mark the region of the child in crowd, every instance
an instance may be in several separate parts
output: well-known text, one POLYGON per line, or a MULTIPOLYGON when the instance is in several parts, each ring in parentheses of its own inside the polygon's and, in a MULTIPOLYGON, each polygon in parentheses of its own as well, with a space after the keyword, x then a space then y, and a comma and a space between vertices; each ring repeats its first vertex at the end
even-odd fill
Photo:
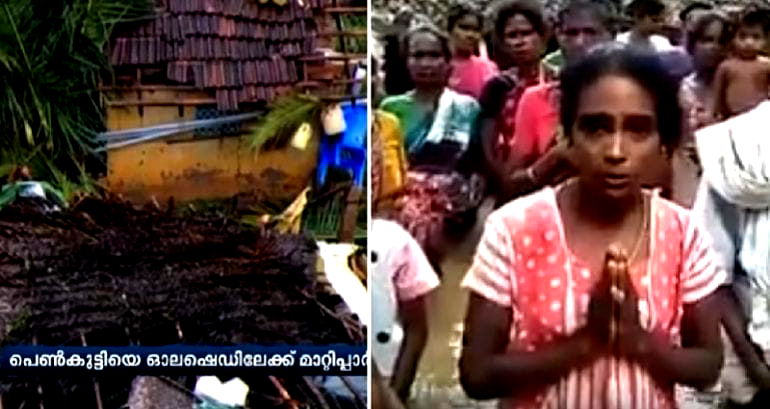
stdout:
POLYGON ((681 24, 686 33, 691 32, 695 27, 697 20, 702 16, 714 10, 714 6, 711 4, 699 1, 694 1, 686 6, 683 10, 681 10, 678 16, 681 24))
POLYGON ((406 402, 428 337, 427 300, 431 292, 439 286, 439 279, 418 243, 397 223, 381 219, 374 219, 372 223, 371 261, 373 266, 372 283, 373 302, 372 343, 372 355, 378 366, 378 370, 393 389, 402 402, 406 402))
POLYGON ((626 9, 629 15, 633 18, 634 24, 630 31, 619 35, 616 40, 621 43, 630 45, 638 48, 656 52, 669 52, 674 49, 669 40, 660 34, 662 30, 665 17, 666 6, 664 2, 660 0, 635 0, 628 4, 626 9))
POLYGON ((498 72, 496 64, 484 56, 477 55, 481 44, 484 21, 482 13, 468 4, 461 3, 450 8, 447 20, 447 27, 451 42, 452 54, 452 71, 448 86, 461 94, 466 94, 478 99, 486 81, 498 72))
POLYGON ((767 17, 767 12, 754 10, 745 13, 741 19, 732 41, 732 55, 719 65, 715 79, 715 98, 712 115, 715 120, 723 120, 747 111, 753 108, 768 97, 768 88, 770 84, 770 61, 759 56, 767 42, 769 29, 767 17))

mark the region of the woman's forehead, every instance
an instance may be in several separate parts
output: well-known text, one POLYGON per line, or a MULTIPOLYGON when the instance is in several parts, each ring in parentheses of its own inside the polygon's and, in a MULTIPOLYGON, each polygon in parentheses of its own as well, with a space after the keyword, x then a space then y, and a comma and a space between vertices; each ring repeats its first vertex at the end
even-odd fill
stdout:
POLYGON ((561 25, 563 29, 579 29, 584 28, 607 29, 609 28, 604 26, 597 15, 589 10, 575 10, 564 16, 561 25))
POLYGON ((636 114, 654 113, 654 101, 651 92, 637 81, 627 76, 608 74, 585 86, 581 92, 578 109, 579 113, 600 112, 632 112, 636 114))
POLYGON ((462 25, 465 26, 473 26, 477 28, 481 25, 480 17, 472 13, 468 13, 460 17, 457 21, 456 26, 462 25))
POLYGON ((509 17, 506 23, 505 28, 506 31, 523 30, 532 30, 534 27, 531 21, 527 17, 527 16, 521 13, 517 13, 509 17))
POLYGON ((699 37, 703 37, 709 35, 717 35, 721 34, 724 29, 723 21, 718 20, 714 20, 706 25, 703 30, 699 33, 699 37))
POLYGON ((437 50, 441 51, 441 43, 438 37, 429 32, 421 31, 412 34, 409 39, 409 45, 411 51, 422 50, 420 51, 433 50, 437 50))

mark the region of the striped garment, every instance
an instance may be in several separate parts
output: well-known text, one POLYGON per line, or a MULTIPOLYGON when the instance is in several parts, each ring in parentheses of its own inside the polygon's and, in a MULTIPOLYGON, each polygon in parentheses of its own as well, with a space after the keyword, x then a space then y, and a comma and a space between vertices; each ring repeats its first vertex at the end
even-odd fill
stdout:
MULTIPOLYGON (((598 280, 600 272, 592 271, 568 249, 554 188, 546 188, 538 192, 514 201, 490 215, 472 266, 463 282, 464 287, 497 304, 512 309, 512 323, 509 350, 533 351, 552 340, 555 336, 572 333, 585 324, 590 291, 598 280)), ((630 267, 630 273, 639 297, 640 322, 647 329, 655 329, 669 335, 672 343, 679 343, 679 329, 684 304, 696 302, 710 294, 726 280, 726 272, 719 265, 704 231, 692 223, 688 211, 662 198, 653 191, 651 203, 649 258, 630 267)), ((558 383, 517 398, 516 402, 501 400, 501 408, 537 409, 658 409, 675 407, 674 385, 657 383, 643 368, 634 363, 608 356, 599 359, 593 364, 572 372, 558 383)))

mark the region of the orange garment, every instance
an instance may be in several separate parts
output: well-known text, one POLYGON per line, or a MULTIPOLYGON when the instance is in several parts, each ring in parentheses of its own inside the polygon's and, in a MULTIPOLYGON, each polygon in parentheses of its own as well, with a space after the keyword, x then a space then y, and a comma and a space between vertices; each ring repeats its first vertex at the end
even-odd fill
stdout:
POLYGON ((558 131, 559 121, 559 85, 557 81, 527 88, 521 96, 515 119, 515 150, 524 157, 533 158, 538 158, 544 154, 553 143, 558 131))
POLYGON ((375 210, 396 198, 403 188, 406 180, 407 163, 403 143, 403 138, 398 118, 394 115, 377 109, 374 116, 372 134, 372 161, 371 165, 372 183, 372 198, 375 210))

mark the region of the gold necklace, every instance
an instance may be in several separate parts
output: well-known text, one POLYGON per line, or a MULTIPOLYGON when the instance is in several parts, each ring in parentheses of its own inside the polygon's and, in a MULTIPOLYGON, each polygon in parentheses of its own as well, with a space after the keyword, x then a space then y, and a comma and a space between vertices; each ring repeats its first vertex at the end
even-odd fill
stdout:
MULTIPOLYGON (((632 250, 627 261, 630 266, 631 261, 635 259, 641 249, 644 242, 644 238, 646 237, 646 232, 649 222, 649 216, 648 207, 645 202, 644 191, 641 191, 641 200, 643 215, 642 223, 639 229, 638 236, 634 244, 633 250, 632 250)), ((577 185, 577 178, 573 178, 565 182, 564 187, 577 185)))
POLYGON ((642 196, 641 200, 642 204, 643 217, 638 236, 633 248, 632 253, 630 253, 628 260, 629 266, 634 259, 635 259, 642 247, 642 245, 647 234, 646 233, 649 221, 649 216, 648 207, 645 202, 644 191, 642 191, 642 196))

